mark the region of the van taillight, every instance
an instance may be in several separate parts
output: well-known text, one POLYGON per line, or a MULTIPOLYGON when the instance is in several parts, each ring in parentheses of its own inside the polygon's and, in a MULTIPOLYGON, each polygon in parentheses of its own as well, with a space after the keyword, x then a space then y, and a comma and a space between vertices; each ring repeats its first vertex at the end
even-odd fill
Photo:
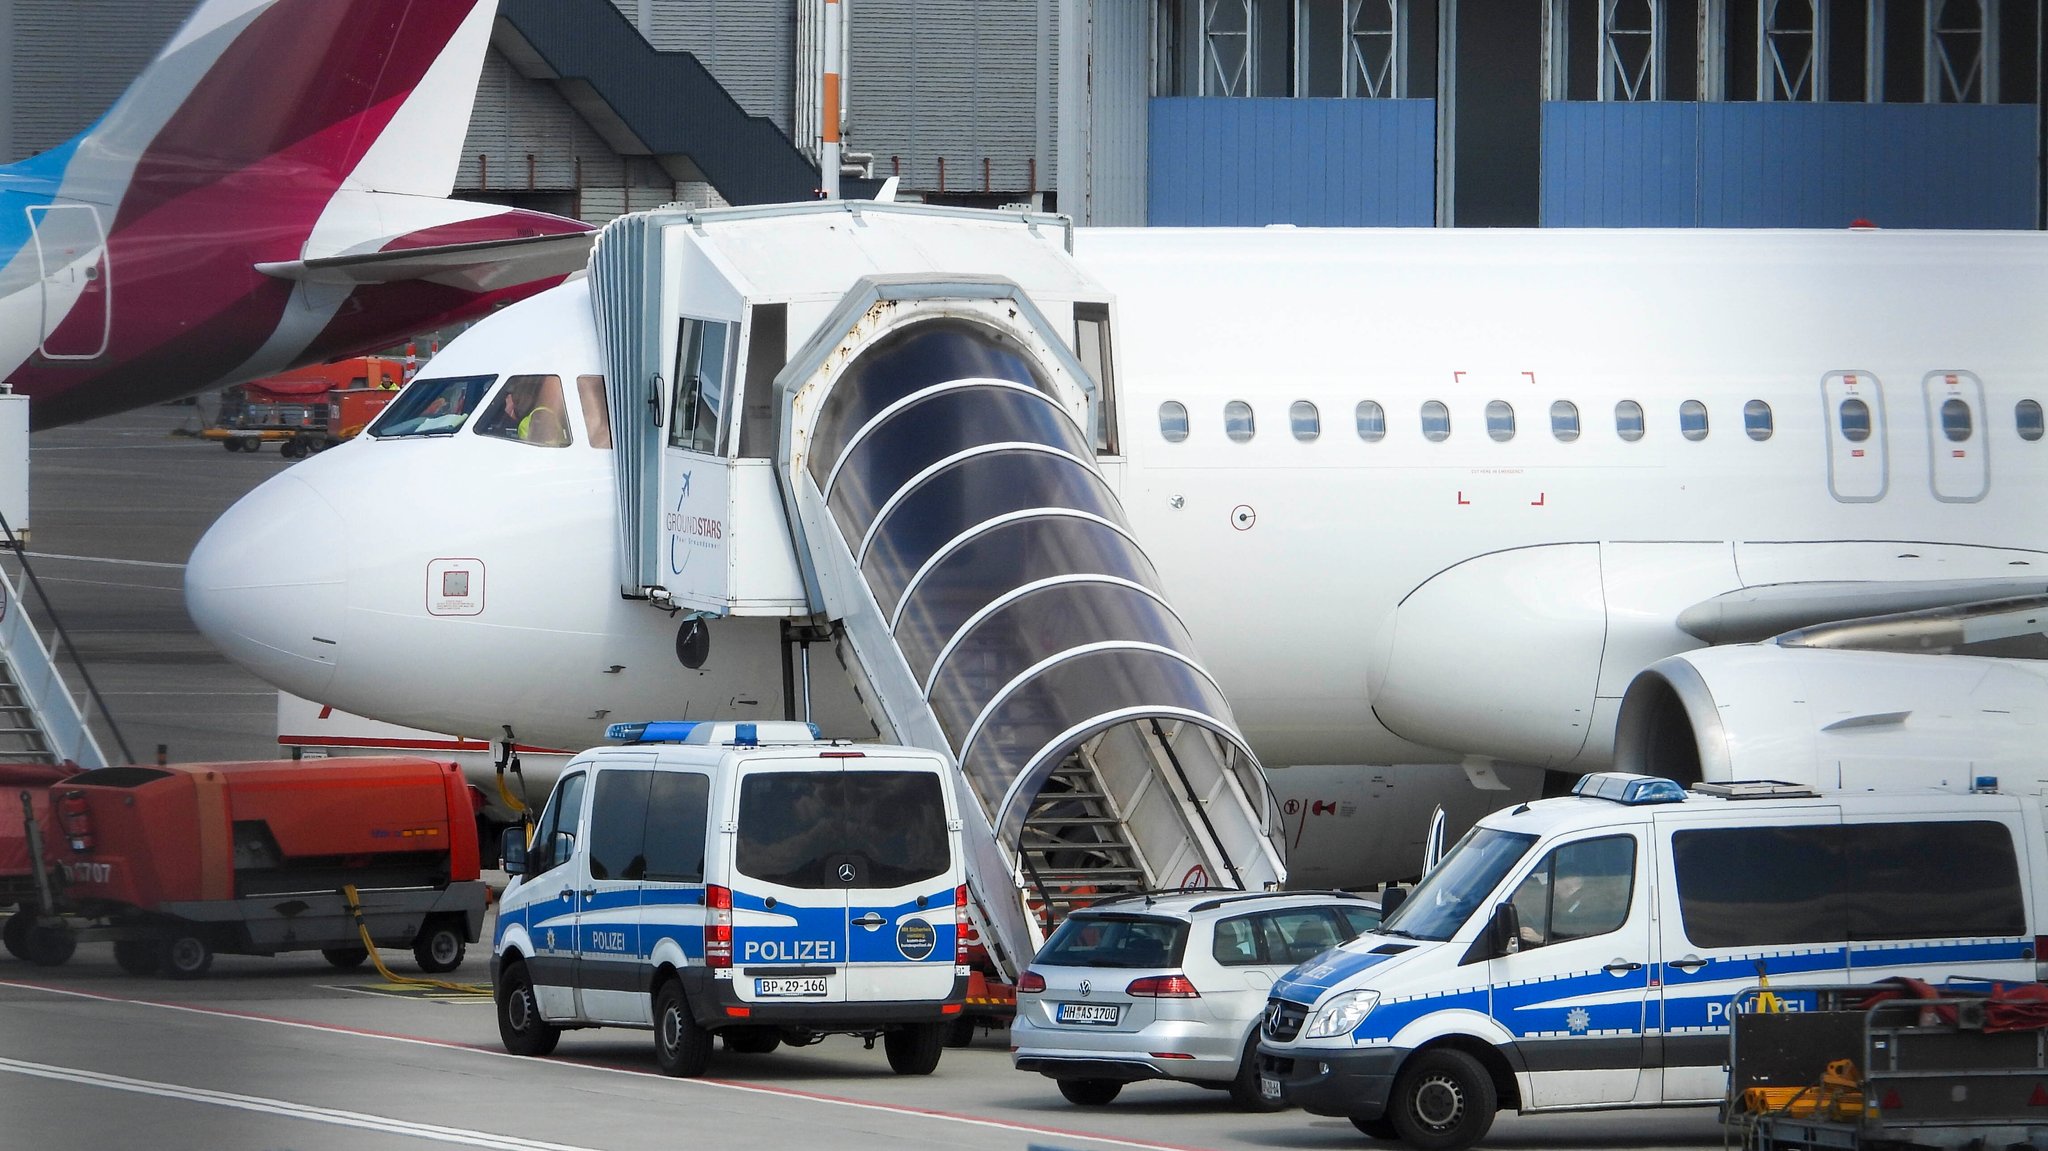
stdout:
POLYGON ((1133 981, 1126 989, 1127 994, 1138 997, 1176 998, 1199 998, 1200 994, 1184 975, 1173 975, 1146 977, 1133 981))
POLYGON ((1016 992, 1020 994, 1031 993, 1040 993, 1046 991, 1046 983, 1042 975, 1028 968, 1022 975, 1015 988, 1016 992))
POLYGON ((732 961, 732 893, 729 888, 717 885, 707 885, 706 893, 707 915, 704 930, 704 943, 706 966, 715 969, 730 968, 732 961))
POLYGON ((57 811, 60 827, 71 849, 82 852, 91 850, 95 846, 90 811, 85 793, 73 790, 63 793, 59 799, 57 811))
POLYGON ((955 944, 955 965, 967 962, 966 949, 971 927, 968 902, 968 888, 966 884, 957 885, 955 900, 956 921, 955 944))

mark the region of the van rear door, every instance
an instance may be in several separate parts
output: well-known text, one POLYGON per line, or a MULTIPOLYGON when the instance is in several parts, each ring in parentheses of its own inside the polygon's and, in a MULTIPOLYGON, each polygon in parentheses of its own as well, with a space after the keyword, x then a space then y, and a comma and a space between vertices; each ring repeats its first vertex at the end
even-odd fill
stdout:
POLYGON ((848 998, 859 1001, 939 1001, 951 996, 955 983, 956 888, 963 880, 956 860, 945 779, 927 763, 867 758, 846 762, 848 853, 859 877, 848 890, 849 938, 848 998))
POLYGON ((847 857, 845 774, 838 760, 763 758, 744 762, 737 777, 731 880, 733 989, 741 1001, 844 1002, 847 998, 848 890, 859 881, 859 870, 847 857))

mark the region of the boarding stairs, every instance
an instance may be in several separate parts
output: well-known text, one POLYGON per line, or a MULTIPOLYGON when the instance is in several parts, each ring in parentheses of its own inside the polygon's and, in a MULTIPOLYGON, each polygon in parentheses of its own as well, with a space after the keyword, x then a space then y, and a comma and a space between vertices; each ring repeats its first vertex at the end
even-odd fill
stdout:
POLYGON ((66 761, 86 770, 106 766, 106 759, 85 720, 85 716, 60 673, 55 659, 25 611, 14 577, 0 567, 0 655, 0 763, 58 764, 66 761))
MULTIPOLYGON (((600 236, 590 264, 593 300, 606 353, 621 495, 621 590, 704 610, 704 596, 644 586, 666 571, 648 559, 676 546, 660 526, 678 500, 633 460, 662 452, 647 396, 676 361, 664 301, 691 298, 703 285, 663 280, 724 270, 741 294, 796 277, 793 267, 856 270, 829 284, 839 302, 804 334, 791 322, 787 359, 773 378, 781 520, 802 572, 802 603, 785 615, 836 637, 855 690, 884 739, 941 751, 959 767, 972 886, 993 959, 1014 977, 1067 909, 1114 892, 1189 886, 1260 889, 1284 880, 1281 828, 1272 792, 1098 464, 1086 426, 1095 386, 1066 343, 1073 300, 1097 291, 1060 245, 1063 220, 894 205, 815 204, 781 210, 665 211, 617 221, 600 236), (972 252, 971 274, 928 254, 972 252)), ((736 460, 719 482, 738 492, 753 461, 736 460)), ((761 601, 730 585, 724 601, 736 614, 761 601)), ((701 491, 714 460, 683 459, 701 491)), ((821 299, 820 284, 783 288, 798 301, 821 299)), ((736 344, 754 354, 753 332, 739 333, 736 344)), ((749 317, 776 301, 748 298, 749 317)), ((748 388, 767 373, 742 365, 748 388)))

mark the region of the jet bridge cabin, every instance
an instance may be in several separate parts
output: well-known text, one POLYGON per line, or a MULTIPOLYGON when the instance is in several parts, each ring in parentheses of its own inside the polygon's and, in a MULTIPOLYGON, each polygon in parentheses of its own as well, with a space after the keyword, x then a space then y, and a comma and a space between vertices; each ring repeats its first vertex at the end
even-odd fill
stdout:
POLYGON ((831 643, 883 738, 947 754, 977 800, 967 837, 972 882, 1005 967, 1012 971, 1042 941, 1044 920, 1084 893, 1201 883, 1254 888, 1282 879, 1278 821, 1260 769, 1128 523, 1117 492, 1112 299, 1071 257, 1069 223, 1057 216, 840 202, 714 211, 669 210, 623 218, 605 229, 591 258, 592 299, 605 358, 617 473, 619 593, 682 615, 677 653, 687 667, 711 658, 711 618, 780 617, 801 646, 789 653, 791 701, 808 698, 809 642, 831 643))

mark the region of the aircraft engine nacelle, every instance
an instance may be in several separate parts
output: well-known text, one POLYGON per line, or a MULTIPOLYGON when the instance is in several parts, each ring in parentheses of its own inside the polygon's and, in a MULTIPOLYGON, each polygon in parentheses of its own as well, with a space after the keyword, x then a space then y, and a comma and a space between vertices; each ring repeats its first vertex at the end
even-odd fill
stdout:
POLYGON ((1932 787, 1967 790, 1975 778, 1996 777, 2005 791, 2036 792, 2048 785, 2048 766, 2040 755, 2048 732, 2048 668, 2025 660, 1793 647, 1764 644, 1704 649, 1666 658, 1641 671, 1625 693, 1616 728, 1614 769, 1666 776, 1683 782, 1772 779, 1830 788, 1932 787))

